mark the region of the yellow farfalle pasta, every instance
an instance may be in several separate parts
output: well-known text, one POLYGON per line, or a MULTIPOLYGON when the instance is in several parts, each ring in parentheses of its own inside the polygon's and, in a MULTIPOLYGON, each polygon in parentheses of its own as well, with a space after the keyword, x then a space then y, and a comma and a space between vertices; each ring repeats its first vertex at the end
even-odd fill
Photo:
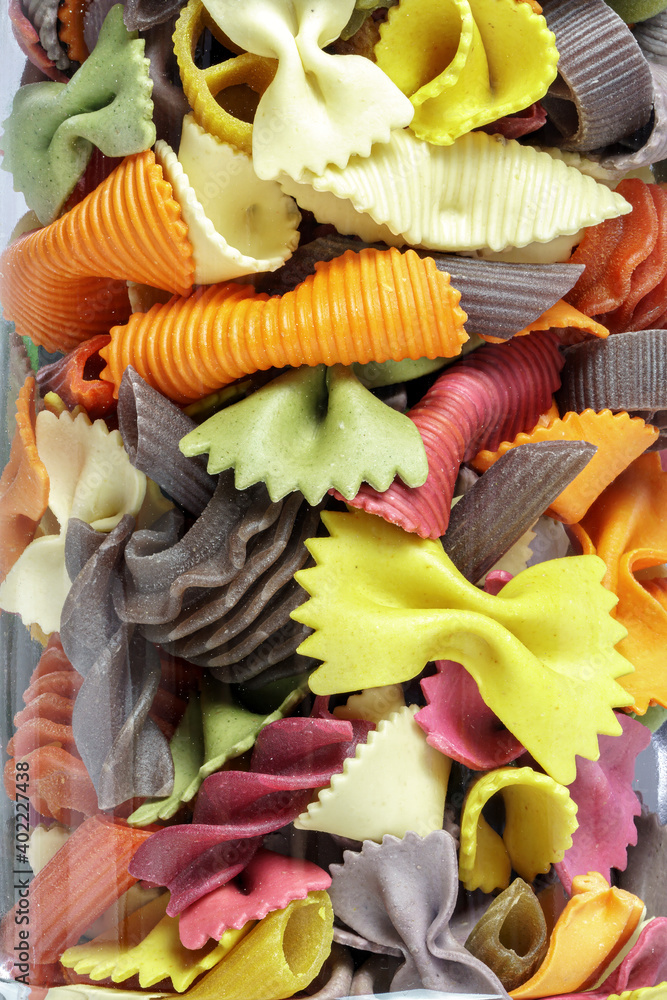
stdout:
POLYGON ((109 979, 118 984, 137 974, 141 988, 147 988, 170 978, 175 990, 181 994, 204 972, 213 969, 255 925, 252 921, 240 928, 226 931, 220 942, 210 941, 201 949, 191 950, 182 945, 179 935, 179 918, 165 915, 169 894, 165 893, 132 914, 118 927, 95 939, 68 949, 62 956, 62 964, 80 974, 86 974, 94 981, 109 979))
POLYGON ((557 50, 553 33, 547 28, 546 19, 521 0, 402 0, 399 5, 390 9, 388 21, 380 27, 381 40, 375 47, 375 57, 378 64, 410 99, 416 110, 410 128, 420 138, 438 144, 447 145, 466 132, 528 107, 544 96, 556 76, 557 50))

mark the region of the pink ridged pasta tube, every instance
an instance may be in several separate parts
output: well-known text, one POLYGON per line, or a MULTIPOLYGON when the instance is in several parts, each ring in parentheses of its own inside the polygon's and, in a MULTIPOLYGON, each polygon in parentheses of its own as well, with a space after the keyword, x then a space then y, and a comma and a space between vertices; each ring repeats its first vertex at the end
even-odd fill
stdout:
POLYGON ((532 428, 541 413, 548 408, 553 393, 560 384, 559 373, 563 364, 554 335, 540 333, 514 340, 502 345, 488 345, 462 360, 440 377, 425 396, 408 414, 419 430, 425 445, 430 473, 423 487, 409 488, 398 477, 383 494, 364 484, 350 505, 378 515, 410 532, 434 539, 444 535, 448 525, 454 488, 461 462, 471 459, 481 448, 495 449, 504 439, 512 440, 520 431, 532 428))

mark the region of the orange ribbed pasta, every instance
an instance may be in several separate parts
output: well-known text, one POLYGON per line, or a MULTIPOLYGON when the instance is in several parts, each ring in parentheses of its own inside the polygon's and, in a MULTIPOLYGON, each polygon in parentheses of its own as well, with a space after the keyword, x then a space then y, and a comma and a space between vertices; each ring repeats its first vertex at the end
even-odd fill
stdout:
POLYGON ((127 158, 94 191, 58 220, 44 228, 28 234, 9 246, 0 259, 0 294, 6 318, 15 321, 17 332, 50 349, 67 351, 91 336, 108 332, 110 325, 127 320, 130 310, 125 281, 132 280, 186 296, 192 287, 194 268, 191 245, 178 203, 173 199, 171 185, 165 180, 151 150, 127 158))
POLYGON ((59 29, 58 34, 60 43, 65 46, 69 59, 81 63, 88 57, 89 51, 84 38, 84 17, 86 10, 90 4, 90 0, 63 0, 58 10, 59 29))
POLYGON ((16 405, 16 419, 17 427, 12 443, 9 460, 0 479, 0 582, 2 581, 34 536, 38 525, 47 508, 49 493, 49 478, 45 467, 38 455, 35 434, 35 378, 28 376, 18 395, 16 405))
POLYGON ((179 404, 198 399, 246 374, 274 367, 394 360, 456 356, 467 338, 463 325, 467 316, 459 306, 460 293, 451 287, 448 275, 437 270, 432 258, 422 259, 412 250, 402 253, 394 248, 384 251, 367 249, 318 264, 316 272, 291 291, 271 298, 255 292, 251 286, 231 283, 213 286, 186 299, 173 299, 165 305, 155 305, 147 314, 135 314, 126 326, 111 329, 111 343, 100 352, 108 363, 101 376, 119 386, 125 368, 131 364, 148 383, 179 404))

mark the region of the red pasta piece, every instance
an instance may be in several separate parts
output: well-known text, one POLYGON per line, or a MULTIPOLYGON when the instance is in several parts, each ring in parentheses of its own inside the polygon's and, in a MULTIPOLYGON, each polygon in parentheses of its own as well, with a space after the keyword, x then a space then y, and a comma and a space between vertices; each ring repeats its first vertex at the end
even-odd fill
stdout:
POLYGON ((57 393, 70 410, 79 405, 85 409, 91 420, 102 418, 115 411, 114 385, 98 377, 105 363, 99 356, 98 351, 109 342, 110 336, 103 334, 85 341, 63 358, 40 369, 36 378, 43 393, 50 391, 57 393))
POLYGON ((260 849, 243 871, 238 880, 240 885, 231 882, 208 894, 181 913, 179 920, 179 936, 185 947, 195 950, 204 947, 209 939, 219 941, 228 928, 241 928, 247 921, 261 919, 273 910, 285 908, 292 900, 305 898, 310 891, 325 890, 331 885, 331 876, 324 870, 310 861, 282 856, 271 851, 260 849))
POLYGON ((260 836, 280 828, 295 819, 306 807, 315 789, 327 785, 333 774, 342 770, 345 759, 355 753, 357 743, 365 740, 373 726, 369 722, 311 718, 287 718, 273 723, 261 730, 254 748, 250 772, 222 771, 209 776, 204 782, 198 796, 192 823, 160 830, 139 850, 132 863, 132 871, 137 877, 168 886, 171 896, 167 912, 173 916, 208 893, 226 884, 247 865, 260 843, 260 836))
MULTIPOLYGON (((632 204, 632 213, 588 228, 569 263, 585 264, 586 269, 572 290, 564 296, 569 303, 590 316, 607 314, 619 308, 631 291, 633 273, 653 252, 659 238, 658 200, 652 196, 651 186, 636 178, 622 180, 616 190, 632 204)), ((604 324, 612 328, 606 320, 604 324)))
POLYGON ((532 428, 540 415, 550 405, 552 393, 560 386, 559 373, 564 362, 558 352, 556 335, 550 333, 531 335, 499 345, 490 345, 476 351, 447 370, 408 415, 418 428, 425 445, 429 466, 429 475, 423 487, 409 488, 398 477, 383 494, 365 484, 349 504, 380 516, 410 532, 434 539, 443 535, 447 529, 455 483, 461 463, 471 459, 481 447, 493 449, 508 435, 532 428))
POLYGON ((648 189, 655 205, 658 222, 658 230, 655 244, 649 255, 637 266, 632 275, 630 289, 621 305, 615 311, 602 315, 601 320, 612 332, 624 332, 651 328, 654 322, 664 310, 667 277, 667 195, 663 189, 657 185, 649 185, 648 189), (652 294, 659 288, 658 295, 652 294))
MULTIPOLYGON (((21 759, 29 765, 30 780, 27 794, 34 809, 41 816, 54 819, 66 825, 76 825, 84 817, 98 813, 97 796, 85 766, 80 758, 53 744, 37 748, 21 759)), ((16 770, 16 759, 7 761, 4 771, 4 784, 9 798, 15 798, 18 784, 22 772, 16 770)))
POLYGON ((547 112, 539 101, 525 109, 497 120, 481 127, 478 131, 483 131, 489 134, 499 134, 508 139, 516 139, 542 128, 547 122, 547 112))
MULTIPOLYGON (((64 845, 34 878, 30 886, 30 931, 29 946, 31 966, 56 962, 67 948, 76 944, 83 931, 137 881, 128 871, 129 864, 138 847, 150 836, 150 831, 134 829, 119 821, 114 821, 102 816, 93 816, 77 828, 64 845)), ((15 921, 21 901, 3 919, 0 928, 0 939, 7 954, 14 955, 20 925, 15 921)))

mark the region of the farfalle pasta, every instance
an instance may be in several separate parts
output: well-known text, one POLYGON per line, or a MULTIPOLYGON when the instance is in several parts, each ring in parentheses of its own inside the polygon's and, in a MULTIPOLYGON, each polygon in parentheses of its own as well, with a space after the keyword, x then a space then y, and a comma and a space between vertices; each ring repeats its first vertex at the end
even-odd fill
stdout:
POLYGON ((4 664, 3 871, 0 990, 38 1000, 133 1000, 185 996, 198 1000, 440 995, 577 999, 661 995, 667 976, 665 787, 665 546, 661 544, 667 399, 665 387, 667 86, 663 32, 667 0, 207 0, 8 0, 11 29, 30 61, 5 125, 4 166, 30 207, 0 254, 0 357, 5 358, 9 461, 0 479, 0 603, 4 664))
MULTIPOLYGON (((155 128, 152 121, 151 81, 143 54, 143 42, 131 35, 123 25, 121 5, 116 5, 106 19, 96 51, 67 84, 59 85, 37 83, 17 93, 11 116, 4 124, 5 159, 2 166, 12 172, 15 188, 23 192, 29 207, 35 211, 43 225, 56 218, 85 168, 95 145, 108 156, 124 156, 148 149, 155 141, 155 128)), ((50 3, 54 21, 58 6, 50 3)))
POLYGON ((419 138, 446 146, 459 136, 525 108, 544 97, 556 74, 558 51, 544 19, 526 3, 507 0, 496 3, 485 0, 452 0, 448 2, 427 4, 405 0, 391 10, 386 23, 380 27, 380 39, 374 50, 376 62, 410 99, 416 111, 409 127, 419 138), (522 65, 521 76, 516 74, 504 56, 510 46, 522 65))
POLYGON ((352 155, 368 156, 373 144, 387 141, 392 130, 408 125, 413 115, 412 106, 390 79, 373 63, 359 56, 330 55, 323 50, 345 27, 354 9, 354 0, 343 0, 334 7, 323 0, 292 6, 281 0, 249 0, 241 6, 228 0, 205 0, 204 6, 209 14, 234 43, 245 51, 278 61, 275 76, 260 98, 253 123, 252 154, 258 177, 270 179, 286 174, 298 181, 307 170, 319 175, 331 163, 343 169, 352 155))
POLYGON ((101 532, 110 532, 125 514, 138 514, 144 500, 146 489, 146 477, 131 466, 118 432, 110 432, 103 420, 91 422, 83 412, 73 417, 67 410, 59 416, 45 409, 37 416, 35 429, 37 453, 47 472, 49 486, 48 507, 54 527, 45 527, 44 532, 29 543, 16 561, 0 586, 0 607, 20 613, 26 623, 37 623, 45 633, 58 631, 61 611, 71 585, 65 564, 66 535, 69 521, 74 518, 85 521, 101 532))

